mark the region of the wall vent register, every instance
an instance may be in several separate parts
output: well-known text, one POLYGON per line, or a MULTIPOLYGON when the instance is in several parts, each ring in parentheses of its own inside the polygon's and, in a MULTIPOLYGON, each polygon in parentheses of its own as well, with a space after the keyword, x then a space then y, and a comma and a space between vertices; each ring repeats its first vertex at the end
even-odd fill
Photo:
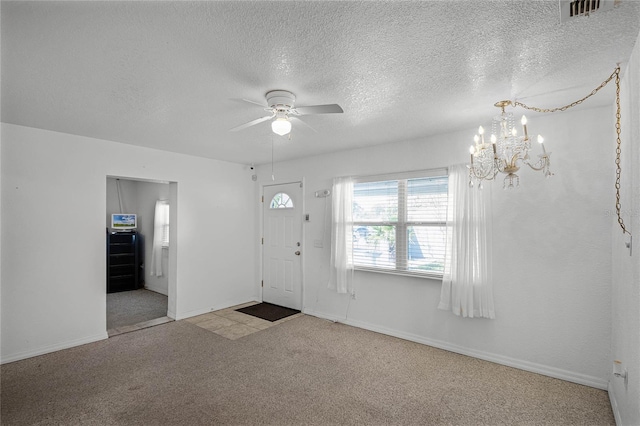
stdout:
POLYGON ((620 3, 620 0, 560 0, 560 4, 561 22, 564 22, 570 19, 578 17, 586 17, 595 12, 600 13, 612 9, 620 3))

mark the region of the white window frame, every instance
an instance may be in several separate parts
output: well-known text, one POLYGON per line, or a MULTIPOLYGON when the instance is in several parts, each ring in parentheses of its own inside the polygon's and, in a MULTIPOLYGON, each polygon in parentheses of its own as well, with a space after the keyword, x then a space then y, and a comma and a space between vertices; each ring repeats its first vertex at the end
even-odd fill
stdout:
POLYGON ((163 222, 161 225, 162 229, 162 235, 161 244, 162 248, 169 248, 169 242, 170 220, 170 213, 169 215, 170 207, 169 202, 165 200, 161 206, 162 210, 163 222))
POLYGON ((383 221, 379 222, 361 221, 353 220, 353 228, 361 226, 395 226, 396 236, 395 234, 396 268, 394 269, 373 267, 356 263, 356 259, 354 256, 354 269, 360 271, 366 271, 379 273, 436 279, 441 280, 444 273, 432 272, 421 272, 408 269, 408 258, 405 256, 397 256, 398 253, 408 253, 408 248, 407 229, 411 226, 446 226, 446 218, 442 221, 430 221, 426 222, 412 221, 407 221, 407 180, 412 179, 439 177, 448 176, 448 170, 445 168, 436 169, 359 177, 354 177, 354 185, 361 183, 381 182, 388 181, 398 181, 398 222, 383 221))
POLYGON ((294 207, 293 201, 290 195, 284 192, 280 192, 275 194, 271 200, 269 204, 269 209, 293 209, 294 207), (286 198, 283 203, 283 197, 287 197, 286 198), (276 200, 277 196, 279 198, 276 200))

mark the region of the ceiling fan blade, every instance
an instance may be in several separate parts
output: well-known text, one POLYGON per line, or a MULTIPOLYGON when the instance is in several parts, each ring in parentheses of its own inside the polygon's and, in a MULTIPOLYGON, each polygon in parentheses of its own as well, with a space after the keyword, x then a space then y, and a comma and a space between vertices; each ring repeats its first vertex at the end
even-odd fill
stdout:
POLYGON ((268 115, 270 116, 265 116, 251 121, 249 122, 233 128, 229 131, 234 132, 239 131, 252 126, 271 119, 273 118, 273 115, 268 115))
POLYGON ((244 104, 246 103, 250 103, 256 105, 257 105, 263 108, 267 108, 267 105, 263 103, 261 103, 254 101, 242 98, 228 98, 228 100, 235 102, 244 104))
POLYGON ((295 107, 295 111, 296 111, 298 115, 323 114, 334 113, 344 113, 343 109, 337 104, 329 104, 325 105, 317 105, 311 106, 295 107))
POLYGON ((295 116, 290 116, 289 118, 293 121, 302 123, 303 124, 308 128, 315 132, 317 132, 318 131, 300 118, 295 116))
POLYGON ((263 108, 267 108, 269 107, 265 104, 261 103, 246 99, 242 98, 241 100, 245 102, 246 102, 260 106, 263 108))

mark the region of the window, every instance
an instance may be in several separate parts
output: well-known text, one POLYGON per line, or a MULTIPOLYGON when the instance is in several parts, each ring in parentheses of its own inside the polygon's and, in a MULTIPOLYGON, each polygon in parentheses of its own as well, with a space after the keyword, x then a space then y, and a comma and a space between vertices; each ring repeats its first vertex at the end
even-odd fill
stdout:
POLYGON ((447 203, 447 185, 448 179, 444 170, 438 171, 389 176, 379 180, 365 179, 357 179, 353 191, 353 258, 355 269, 361 269, 421 276, 442 276, 444 269, 447 203))
POLYGON ((170 230, 169 215, 170 207, 167 201, 163 201, 158 207, 160 210, 158 214, 160 221, 158 225, 160 229, 161 235, 161 245, 164 249, 169 247, 169 228, 170 230))
POLYGON ((163 206, 165 213, 166 221, 163 225, 163 229, 162 246, 165 247, 169 247, 169 225, 170 227, 169 220, 169 206, 168 204, 163 206))
POLYGON ((270 209, 289 208, 294 208, 293 202, 288 194, 284 193, 277 193, 272 199, 270 205, 270 209))
POLYGON ((163 261, 163 249, 168 248, 169 246, 169 213, 170 209, 168 201, 164 200, 157 200, 155 204, 154 225, 152 250, 151 265, 151 275, 159 277, 163 276, 163 269, 162 265, 163 261))

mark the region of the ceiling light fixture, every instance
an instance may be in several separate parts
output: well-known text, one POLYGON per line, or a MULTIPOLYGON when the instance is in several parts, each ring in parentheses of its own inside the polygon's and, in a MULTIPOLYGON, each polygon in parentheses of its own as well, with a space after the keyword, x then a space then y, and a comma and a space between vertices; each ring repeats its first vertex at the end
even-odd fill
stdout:
MULTIPOLYGON (((271 114, 264 116, 230 129, 233 133, 267 121, 272 120, 272 128, 273 132, 281 136, 289 134, 292 127, 291 119, 294 118, 300 122, 313 130, 313 128, 304 122, 300 117, 301 116, 316 114, 321 114, 344 113, 343 109, 337 104, 314 105, 298 107, 295 107, 295 95, 291 92, 284 90, 272 90, 265 94, 267 106, 263 109, 271 114)), ((243 99, 243 101, 261 106, 262 104, 251 100, 243 99)))
POLYGON ((271 127, 273 132, 278 135, 283 136, 290 133, 292 126, 286 113, 282 112, 277 112, 276 118, 272 123, 271 127))
MULTIPOLYGON (((510 189, 518 187, 520 178, 517 173, 522 166, 526 165, 536 171, 542 171, 545 176, 550 178, 553 174, 550 170, 550 152, 546 151, 543 137, 538 134, 536 139, 540 146, 541 154, 537 154, 537 160, 532 161, 530 157, 531 143, 527 127, 527 118, 523 115, 520 121, 522 127, 520 132, 512 114, 505 111, 506 106, 518 107, 542 113, 551 113, 559 111, 564 111, 581 103, 595 94, 615 78, 617 87, 616 95, 619 101, 619 75, 620 69, 618 65, 609 78, 602 83, 588 95, 577 101, 562 107, 547 109, 528 106, 520 102, 507 100, 498 102, 494 105, 501 109, 501 113, 493 118, 491 134, 489 141, 485 141, 484 128, 480 126, 474 138, 474 145, 470 147, 469 185, 473 187, 475 179, 481 189, 483 180, 494 180, 499 172, 506 175, 503 181, 503 189, 510 189)), ((619 113, 616 127, 619 132, 619 113)), ((618 132, 618 147, 620 143, 619 133, 618 132)), ((619 160, 615 163, 619 166, 619 160)))

